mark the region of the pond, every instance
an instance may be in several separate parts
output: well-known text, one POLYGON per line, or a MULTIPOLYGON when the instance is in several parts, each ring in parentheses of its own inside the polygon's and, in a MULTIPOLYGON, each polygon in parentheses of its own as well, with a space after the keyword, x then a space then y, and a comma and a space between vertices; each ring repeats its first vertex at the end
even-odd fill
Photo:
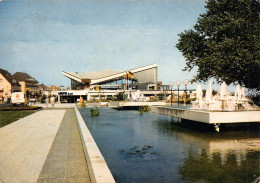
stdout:
POLYGON ((97 144, 109 167, 116 181, 124 183, 131 182, 131 183, 172 182, 234 182, 238 183, 251 182, 260 176, 260 142, 259 131, 225 132, 219 133, 215 132, 201 133, 182 128, 178 126, 176 120, 170 117, 149 113, 144 113, 141 116, 138 111, 132 110, 117 110, 109 108, 99 108, 100 112, 100 116, 91 117, 90 112, 90 108, 80 108, 79 110, 97 144))

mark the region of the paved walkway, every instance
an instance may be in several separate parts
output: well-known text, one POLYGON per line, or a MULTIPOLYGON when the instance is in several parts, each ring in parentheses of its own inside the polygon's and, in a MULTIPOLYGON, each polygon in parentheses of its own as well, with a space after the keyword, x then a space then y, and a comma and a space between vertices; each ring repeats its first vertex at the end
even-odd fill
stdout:
POLYGON ((55 103, 53 107, 50 103, 47 105, 44 103, 37 103, 34 105, 32 106, 37 106, 50 109, 56 109, 56 108, 60 109, 73 108, 75 107, 75 103, 60 103, 62 104, 55 103))
POLYGON ((5 183, 12 182, 36 182, 38 178, 45 160, 47 156, 56 134, 64 115, 65 110, 42 110, 19 120, 4 127, 0 128, 0 177, 5 183))
POLYGON ((39 183, 44 182, 74 182, 81 183, 90 182, 90 180, 83 150, 79 132, 78 127, 76 115, 74 109, 67 109, 64 118, 58 131, 44 165, 39 177, 38 181, 39 183))
POLYGON ((9 183, 16 183, 55 182, 90 182, 88 171, 79 133, 77 121, 74 109, 69 109, 61 110, 54 109, 50 110, 42 110, 19 120, 4 127, 0 128, 0 182, 9 183))

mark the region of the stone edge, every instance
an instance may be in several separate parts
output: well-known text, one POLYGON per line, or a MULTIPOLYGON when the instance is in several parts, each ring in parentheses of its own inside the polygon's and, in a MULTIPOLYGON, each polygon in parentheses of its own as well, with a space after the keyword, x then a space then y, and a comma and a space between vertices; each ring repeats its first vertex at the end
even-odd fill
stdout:
POLYGON ((209 124, 220 123, 236 123, 259 122, 260 120, 260 111, 247 111, 223 112, 213 111, 215 112, 209 111, 203 111, 189 110, 174 108, 172 108, 152 106, 151 108, 151 112, 163 115, 171 116, 194 121, 201 122, 209 124))
POLYGON ((100 151, 94 140, 81 115, 76 106, 74 107, 78 121, 78 125, 85 156, 87 163, 91 180, 92 183, 115 183, 115 181, 112 175, 105 160, 100 151))

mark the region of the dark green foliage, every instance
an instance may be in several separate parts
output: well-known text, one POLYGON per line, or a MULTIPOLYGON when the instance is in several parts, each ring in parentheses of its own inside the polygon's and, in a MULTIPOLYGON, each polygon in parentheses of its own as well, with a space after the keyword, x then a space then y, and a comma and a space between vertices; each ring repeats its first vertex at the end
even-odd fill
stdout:
POLYGON ((42 100, 45 100, 46 99, 46 95, 44 93, 42 96, 42 100))
POLYGON ((87 107, 86 106, 86 104, 87 103, 84 102, 80 103, 80 106, 83 108, 87 107))
POLYGON ((215 183, 215 182, 219 183, 234 182, 238 183, 251 182, 260 176, 259 169, 260 162, 254 158, 260 153, 256 151, 246 152, 243 158, 236 156, 234 152, 231 151, 225 155, 226 160, 222 158, 220 153, 214 153, 210 155, 204 150, 202 152, 196 155, 191 152, 188 155, 184 160, 184 164, 180 168, 180 172, 185 183, 186 182, 204 182, 215 183))
POLYGON ((150 112, 150 110, 149 106, 143 106, 139 108, 139 114, 141 114, 141 115, 145 112, 150 112))
POLYGON ((153 147, 154 146, 149 145, 145 145, 141 147, 137 146, 132 147, 128 150, 119 150, 120 153, 125 153, 131 155, 137 155, 141 156, 147 154, 158 154, 156 155, 162 154, 162 152, 158 152, 152 151, 153 147))
POLYGON ((126 99, 127 97, 125 93, 124 92, 120 92, 116 95, 115 96, 114 100, 119 101, 127 100, 126 99))
POLYGON ((41 103, 45 103, 46 97, 46 95, 44 94, 39 98, 41 101, 41 103))
POLYGON ((100 115, 99 109, 97 107, 95 108, 91 108, 90 111, 91 113, 91 117, 98 116, 100 115))
POLYGON ((42 107, 34 106, 17 106, 13 107, 15 106, 9 106, 11 107, 6 107, 0 108, 0 111, 23 111, 28 110, 26 111, 31 110, 38 110, 42 109, 42 107))
POLYGON ((179 34, 179 41, 176 46, 182 53, 186 60, 186 66, 183 71, 191 71, 196 65, 198 68, 197 76, 193 80, 206 82, 210 78, 214 78, 219 82, 226 81, 227 84, 234 83, 238 83, 249 88, 259 88, 260 52, 260 2, 256 0, 223 0, 219 1, 215 0, 209 0, 206 6, 207 12, 200 15, 197 22, 194 26, 194 30, 187 30, 179 34))
POLYGON ((30 93, 27 89, 26 91, 26 98, 28 99, 30 97, 30 93))

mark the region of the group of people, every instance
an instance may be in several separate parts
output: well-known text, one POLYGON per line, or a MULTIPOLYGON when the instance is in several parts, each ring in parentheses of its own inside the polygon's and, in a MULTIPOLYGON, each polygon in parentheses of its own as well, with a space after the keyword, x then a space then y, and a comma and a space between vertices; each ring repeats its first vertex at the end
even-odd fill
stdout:
MULTIPOLYGON (((54 107, 55 99, 55 97, 53 96, 51 96, 50 99, 51 106, 54 107)), ((49 100, 49 99, 50 98, 46 97, 45 102, 48 109, 49 100)))

